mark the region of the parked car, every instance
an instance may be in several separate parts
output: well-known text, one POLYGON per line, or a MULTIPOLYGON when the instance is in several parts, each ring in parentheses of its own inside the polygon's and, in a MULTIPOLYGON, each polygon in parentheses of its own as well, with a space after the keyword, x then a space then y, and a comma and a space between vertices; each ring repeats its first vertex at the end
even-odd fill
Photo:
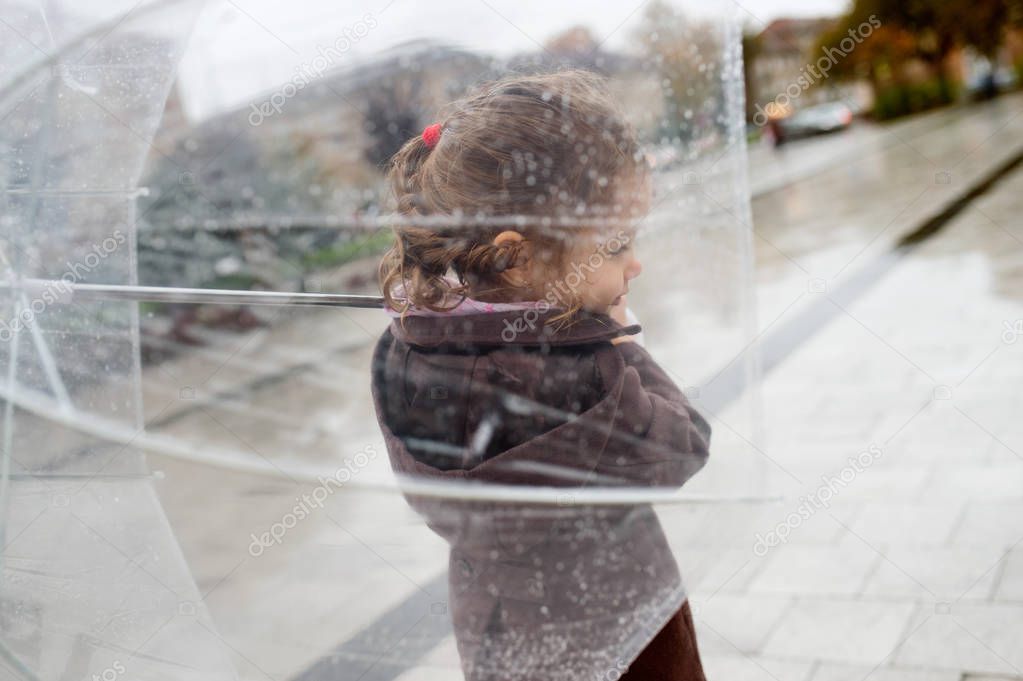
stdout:
POLYGON ((795 138, 829 133, 845 129, 852 123, 853 113, 847 105, 837 102, 833 102, 814 106, 799 110, 790 116, 776 121, 774 131, 777 144, 795 138))
POLYGON ((988 64, 986 68, 976 69, 966 79, 966 89, 971 98, 980 100, 992 98, 1002 91, 1011 89, 1017 85, 1018 79, 1015 70, 1002 66, 992 67, 988 64))

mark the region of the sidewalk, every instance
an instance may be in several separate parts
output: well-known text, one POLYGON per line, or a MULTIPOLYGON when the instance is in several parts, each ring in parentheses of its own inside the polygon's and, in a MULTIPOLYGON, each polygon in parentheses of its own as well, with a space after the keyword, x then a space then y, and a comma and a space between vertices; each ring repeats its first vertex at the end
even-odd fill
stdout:
MULTIPOLYGON (((1023 316, 1023 234, 1017 217, 1023 213, 1023 172, 1016 171, 946 228, 892 268, 891 272, 765 378, 765 413, 770 439, 766 451, 804 485, 789 484, 790 495, 806 494, 846 466, 846 458, 876 443, 884 455, 843 489, 829 510, 821 510, 793 529, 787 543, 751 560, 730 581, 695 584, 693 600, 711 678, 816 681, 872 679, 919 681, 1023 677, 1023 425, 1019 422, 1023 361, 1023 336, 1008 332, 1023 316)), ((758 532, 768 532, 795 510, 795 502, 759 523, 758 532)), ((829 296, 827 289, 807 295, 829 296)))

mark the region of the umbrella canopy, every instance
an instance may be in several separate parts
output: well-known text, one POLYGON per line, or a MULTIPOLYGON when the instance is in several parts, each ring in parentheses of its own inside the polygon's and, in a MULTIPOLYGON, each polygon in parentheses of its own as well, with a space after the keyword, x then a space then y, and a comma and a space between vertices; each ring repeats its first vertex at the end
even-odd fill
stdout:
MULTIPOLYGON (((751 237, 739 28, 735 17, 676 2, 592 18, 587 6, 445 0, 429 9, 395 2, 341 9, 318 1, 284 12, 275 3, 205 7, 199 1, 104 2, 6 0, 0 30, 0 142, 3 230, 0 242, 0 375, 2 462, 0 469, 0 662, 17 678, 235 679, 617 678, 683 606, 691 583, 738 567, 765 478, 756 403, 751 237), (385 179, 386 161, 479 85, 506 75, 563 72, 596 73, 633 133, 649 190, 643 215, 609 216, 626 227, 644 271, 629 284, 630 320, 642 324, 644 348, 620 350, 599 336, 589 371, 604 378, 591 400, 566 363, 545 369, 565 388, 526 399, 515 387, 532 368, 467 378, 450 362, 399 385, 381 345, 396 328, 384 309, 376 270, 397 229, 410 224, 385 179), (422 416, 394 411, 396 389, 414 385, 431 401, 491 399, 503 408, 456 436, 439 405, 422 416), (624 410, 636 363, 654 406, 641 414, 624 410), (656 475, 635 474, 629 456, 656 467, 656 475), (623 435, 622 418, 646 423, 623 435), (540 443, 520 457, 522 442, 540 443)), ((490 215, 421 211, 411 219, 419 228, 471 235, 538 226, 538 212, 496 208, 490 215)), ((609 219, 591 203, 541 221, 549 234, 573 235, 609 219)), ((451 318, 478 353, 492 309, 451 318)), ((503 309, 512 326, 533 329, 532 309, 503 309)), ((546 361, 550 338, 516 348, 546 361)), ((565 133, 584 158, 591 141, 565 133)))

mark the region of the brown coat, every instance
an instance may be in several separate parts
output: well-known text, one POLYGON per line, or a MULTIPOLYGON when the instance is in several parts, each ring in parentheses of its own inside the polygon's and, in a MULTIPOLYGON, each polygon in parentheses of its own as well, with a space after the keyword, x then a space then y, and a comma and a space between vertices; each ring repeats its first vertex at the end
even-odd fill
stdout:
POLYGON ((550 313, 530 316, 517 311, 453 316, 414 316, 393 323, 376 344, 373 363, 373 399, 395 472, 430 479, 566 488, 563 503, 485 502, 415 496, 408 500, 449 544, 452 617, 466 678, 514 680, 616 678, 627 666, 650 667, 650 660, 636 659, 644 649, 677 650, 695 660, 664 660, 657 668, 691 671, 657 678, 702 679, 694 640, 686 649, 664 642, 666 633, 685 630, 684 592, 675 562, 655 513, 648 505, 591 505, 573 503, 571 488, 601 486, 679 487, 701 468, 707 459, 710 427, 643 347, 633 343, 611 344, 610 338, 639 332, 639 326, 622 327, 605 315, 581 315, 571 326, 555 330, 550 313))

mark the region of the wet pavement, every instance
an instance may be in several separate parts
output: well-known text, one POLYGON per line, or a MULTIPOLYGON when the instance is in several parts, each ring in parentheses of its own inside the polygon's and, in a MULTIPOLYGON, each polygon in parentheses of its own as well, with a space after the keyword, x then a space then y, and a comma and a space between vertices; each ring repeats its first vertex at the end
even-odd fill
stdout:
POLYGON ((787 540, 759 555, 737 556, 737 572, 724 581, 697 585, 693 597, 709 669, 718 679, 951 679, 1023 676, 1023 601, 1019 590, 1023 528, 1023 424, 1020 419, 1023 348, 1019 342, 1023 304, 1022 172, 1017 169, 916 249, 897 257, 887 255, 901 235, 984 173, 1019 150, 1022 104, 1016 98, 972 121, 966 130, 943 128, 909 141, 915 148, 894 147, 888 157, 856 159, 755 201, 761 261, 783 273, 761 288, 762 327, 777 328, 821 299, 836 311, 828 323, 766 374, 763 391, 768 453, 786 472, 777 483, 799 498, 817 492, 848 467, 847 459, 876 446, 883 453, 839 490, 834 502, 802 519, 798 500, 755 523, 761 537, 787 524, 787 540), (812 195, 831 197, 832 210, 813 218, 816 229, 794 218, 812 195), (839 298, 834 292, 859 271, 869 273, 856 295, 839 298), (854 195, 842 197, 828 189, 856 177, 854 195), (857 230, 851 228, 857 216, 876 216, 857 230), (880 175, 862 171, 880 163, 880 175))
MULTIPOLYGON (((752 154, 759 348, 772 348, 762 386, 763 434, 753 431, 746 404, 715 398, 716 370, 727 360, 710 325, 706 337, 681 340, 686 320, 644 320, 642 286, 632 298, 654 354, 707 352, 707 370, 678 378, 711 417, 720 459, 755 441, 758 461, 736 458, 730 475, 762 474, 783 502, 746 507, 660 508, 687 576, 709 678, 802 681, 865 679, 953 681, 965 674, 1023 677, 1023 427, 1019 419, 1023 360, 1023 255, 1023 170, 1009 174, 929 239, 907 253, 891 255, 898 241, 1023 147, 1023 99, 1018 94, 982 106, 942 111, 884 128, 868 128, 752 154), (837 476, 835 500, 802 518, 799 505, 837 476), (848 481, 840 479, 849 458, 880 451, 848 481), (763 550, 757 543, 787 523, 785 540, 763 550)), ((151 454, 150 466, 162 472, 159 495, 217 630, 243 678, 458 679, 457 655, 446 629, 444 578, 448 550, 396 496, 351 488, 340 491, 275 544, 253 549, 253 537, 279 521, 315 483, 314 474, 380 441, 368 400, 368 352, 386 320, 373 311, 331 310, 305 314, 278 311, 278 324, 245 336, 209 334, 210 345, 146 370, 143 391, 151 430, 203 442, 224 455, 215 467, 200 462, 209 452, 173 457, 151 454)), ((385 457, 377 457, 358 472, 361 482, 387 479, 385 457)), ((726 474, 697 481, 698 491, 722 492, 733 478, 726 474)), ((710 181, 703 189, 708 206, 721 198, 710 181)), ((656 293, 656 271, 644 275, 647 296, 656 293)))

